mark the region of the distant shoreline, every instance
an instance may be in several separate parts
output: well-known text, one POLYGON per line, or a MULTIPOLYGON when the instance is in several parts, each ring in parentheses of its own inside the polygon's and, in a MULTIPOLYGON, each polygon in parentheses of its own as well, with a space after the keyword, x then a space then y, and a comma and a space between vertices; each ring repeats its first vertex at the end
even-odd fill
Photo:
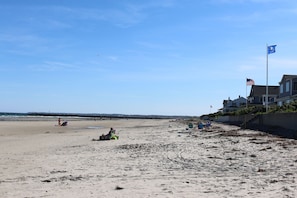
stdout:
POLYGON ((34 119, 35 118, 45 118, 55 119, 58 117, 65 117, 73 119, 74 118, 78 118, 83 119, 81 118, 90 119, 114 119, 118 118, 131 119, 183 119, 192 118, 195 116, 178 116, 158 115, 136 115, 116 114, 107 114, 87 113, 59 113, 39 112, 18 113, 6 112, 0 112, 0 121, 7 120, 13 120, 15 119, 20 120, 20 118, 27 118, 24 120, 28 120, 28 118, 34 119))

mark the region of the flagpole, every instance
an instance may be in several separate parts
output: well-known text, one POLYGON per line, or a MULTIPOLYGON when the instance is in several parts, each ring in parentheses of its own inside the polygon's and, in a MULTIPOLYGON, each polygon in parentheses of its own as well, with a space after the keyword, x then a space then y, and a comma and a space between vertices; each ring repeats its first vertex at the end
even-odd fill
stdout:
POLYGON ((265 100, 266 112, 268 112, 268 46, 266 43, 266 95, 265 100))
MULTIPOLYGON (((246 109, 248 104, 247 101, 247 82, 246 83, 246 109)), ((247 81, 247 77, 246 80, 247 81)))

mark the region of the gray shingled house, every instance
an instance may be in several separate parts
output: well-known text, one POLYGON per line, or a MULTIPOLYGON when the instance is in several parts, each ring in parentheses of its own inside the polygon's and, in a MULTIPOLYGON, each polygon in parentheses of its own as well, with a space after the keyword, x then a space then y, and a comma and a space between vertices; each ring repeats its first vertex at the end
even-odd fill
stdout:
MULTIPOLYGON (((252 85, 251 89, 250 94, 248 97, 248 104, 251 105, 265 105, 266 93, 266 86, 264 85, 252 85)), ((279 86, 268 86, 268 105, 275 104, 279 94, 279 86)))
POLYGON ((288 103, 292 101, 297 99, 297 75, 283 75, 283 76, 280 82, 279 81, 280 86, 279 91, 279 96, 277 99, 277 103, 280 107, 281 106, 286 103, 288 103))

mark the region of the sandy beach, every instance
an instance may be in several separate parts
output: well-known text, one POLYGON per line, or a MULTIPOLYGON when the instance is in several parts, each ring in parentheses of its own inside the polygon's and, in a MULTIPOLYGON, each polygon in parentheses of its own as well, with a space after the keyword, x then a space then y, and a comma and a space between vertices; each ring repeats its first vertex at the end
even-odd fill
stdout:
POLYGON ((45 197, 183 197, 265 197, 269 198, 292 197, 297 197, 297 140, 286 139, 251 130, 243 130, 237 127, 215 123, 208 130, 188 129, 186 124, 175 120, 133 119, 103 120, 69 120, 66 127, 57 126, 57 120, 28 120, 0 121, 0 197, 22 197, 26 198, 45 197), (92 141, 98 139, 99 135, 107 133, 110 127, 114 127, 120 137, 120 140, 102 141, 92 141))

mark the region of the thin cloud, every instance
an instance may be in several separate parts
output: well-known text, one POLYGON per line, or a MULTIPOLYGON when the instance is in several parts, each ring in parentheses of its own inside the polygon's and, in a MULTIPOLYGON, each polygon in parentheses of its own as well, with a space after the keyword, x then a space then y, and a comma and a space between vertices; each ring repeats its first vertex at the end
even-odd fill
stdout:
MULTIPOLYGON (((170 7, 174 5, 174 0, 167 0, 163 1, 153 1, 140 4, 122 4, 121 8, 115 9, 104 9, 82 8, 73 8, 58 6, 40 7, 40 9, 46 9, 50 12, 53 12, 59 14, 65 15, 69 18, 71 17, 83 20, 87 20, 104 21, 110 22, 119 27, 125 28, 136 25, 144 20, 148 17, 148 10, 158 8, 156 7, 162 8, 166 8, 170 7)), ((61 25, 68 27, 66 23, 61 22, 60 21, 61 25)), ((57 20, 53 25, 59 24, 57 20)))
POLYGON ((109 60, 116 61, 119 59, 117 56, 109 56, 107 57, 109 60))
MULTIPOLYGON (((250 3, 267 3, 280 2, 277 0, 213 0, 210 2, 214 3, 227 4, 225 3, 230 4, 235 4, 250 3)), ((283 0, 284 3, 285 1, 286 3, 286 0, 283 0)), ((287 1, 288 3, 290 1, 288 0, 287 1)))
MULTIPOLYGON (((31 11, 35 13, 42 13, 42 18, 32 18, 30 15, 26 16, 25 14, 21 20, 28 24, 32 24, 45 25, 49 28, 69 28, 73 26, 76 20, 83 20, 104 21, 109 22, 119 27, 124 28, 130 27, 136 25, 140 23, 148 17, 149 10, 157 8, 163 8, 165 9, 174 6, 174 0, 166 0, 162 1, 147 1, 144 3, 123 3, 119 2, 118 7, 110 9, 110 8, 103 9, 99 8, 89 8, 67 7, 54 5, 48 6, 27 6, 23 5, 22 10, 26 9, 30 12, 31 11), (45 21, 45 17, 47 18, 45 21)), ((6 9, 15 9, 15 7, 10 6, 6 6, 6 9)))
POLYGON ((272 59, 271 57, 271 61, 273 61, 273 65, 277 65, 277 67, 281 67, 283 69, 297 69, 297 60, 295 59, 284 59, 274 58, 272 59))
POLYGON ((229 22, 250 22, 254 21, 255 22, 259 22, 261 20, 266 20, 266 19, 262 17, 263 13, 255 12, 253 13, 252 13, 244 15, 243 14, 237 15, 229 15, 223 16, 219 18, 218 19, 222 21, 229 22))
POLYGON ((38 42, 43 41, 45 40, 37 36, 30 34, 0 34, 0 41, 5 42, 19 43, 20 44, 29 42, 33 43, 31 42, 38 42))
POLYGON ((147 48, 156 49, 158 49, 163 50, 171 48, 169 47, 158 43, 146 42, 141 41, 136 43, 139 45, 147 48))
POLYGON ((13 33, 10 33, 0 34, 0 42, 4 43, 8 43, 8 47, 3 50, 4 54, 5 53, 20 55, 32 55, 38 53, 42 51, 47 50, 47 45, 45 44, 49 42, 46 39, 39 36, 33 34, 19 33, 11 32, 13 33))
POLYGON ((239 71, 244 72, 257 70, 258 68, 258 67, 254 65, 247 64, 245 65, 240 65, 239 67, 239 71))
MULTIPOLYGON (((239 14, 228 15, 222 16, 218 19, 222 21, 231 22, 259 22, 264 21, 271 20, 275 18, 277 19, 286 17, 289 15, 296 15, 297 13, 296 5, 296 3, 288 0, 289 1, 283 0, 282 4, 288 3, 287 4, 291 5, 291 7, 286 9, 282 8, 277 8, 257 11, 256 10, 251 12, 242 12, 239 14)), ((243 4, 242 7, 245 4, 269 4, 274 5, 271 3, 276 2, 280 2, 276 0, 213 0, 212 3, 217 4, 243 4)))
POLYGON ((149 17, 148 10, 158 8, 168 8, 173 6, 175 1, 171 0, 166 0, 162 1, 146 1, 145 3, 135 4, 123 4, 123 6, 121 10, 102 10, 100 16, 104 18, 105 20, 110 21, 117 25, 117 26, 125 28, 128 27, 135 25, 142 22, 144 20, 149 17))
POLYGON ((37 71, 69 71, 80 70, 80 67, 76 65, 60 62, 48 61, 46 61, 39 65, 34 65, 30 67, 32 70, 37 71))
POLYGON ((47 25, 48 26, 53 28, 64 29, 65 29, 69 28, 74 27, 68 23, 65 23, 58 20, 56 20, 50 19, 52 20, 48 20, 47 25))
POLYGON ((160 1, 146 1, 139 4, 127 4, 126 6, 132 10, 134 10, 138 12, 145 10, 159 7, 160 8, 166 8, 173 7, 175 5, 175 1, 173 0, 164 0, 160 1))

